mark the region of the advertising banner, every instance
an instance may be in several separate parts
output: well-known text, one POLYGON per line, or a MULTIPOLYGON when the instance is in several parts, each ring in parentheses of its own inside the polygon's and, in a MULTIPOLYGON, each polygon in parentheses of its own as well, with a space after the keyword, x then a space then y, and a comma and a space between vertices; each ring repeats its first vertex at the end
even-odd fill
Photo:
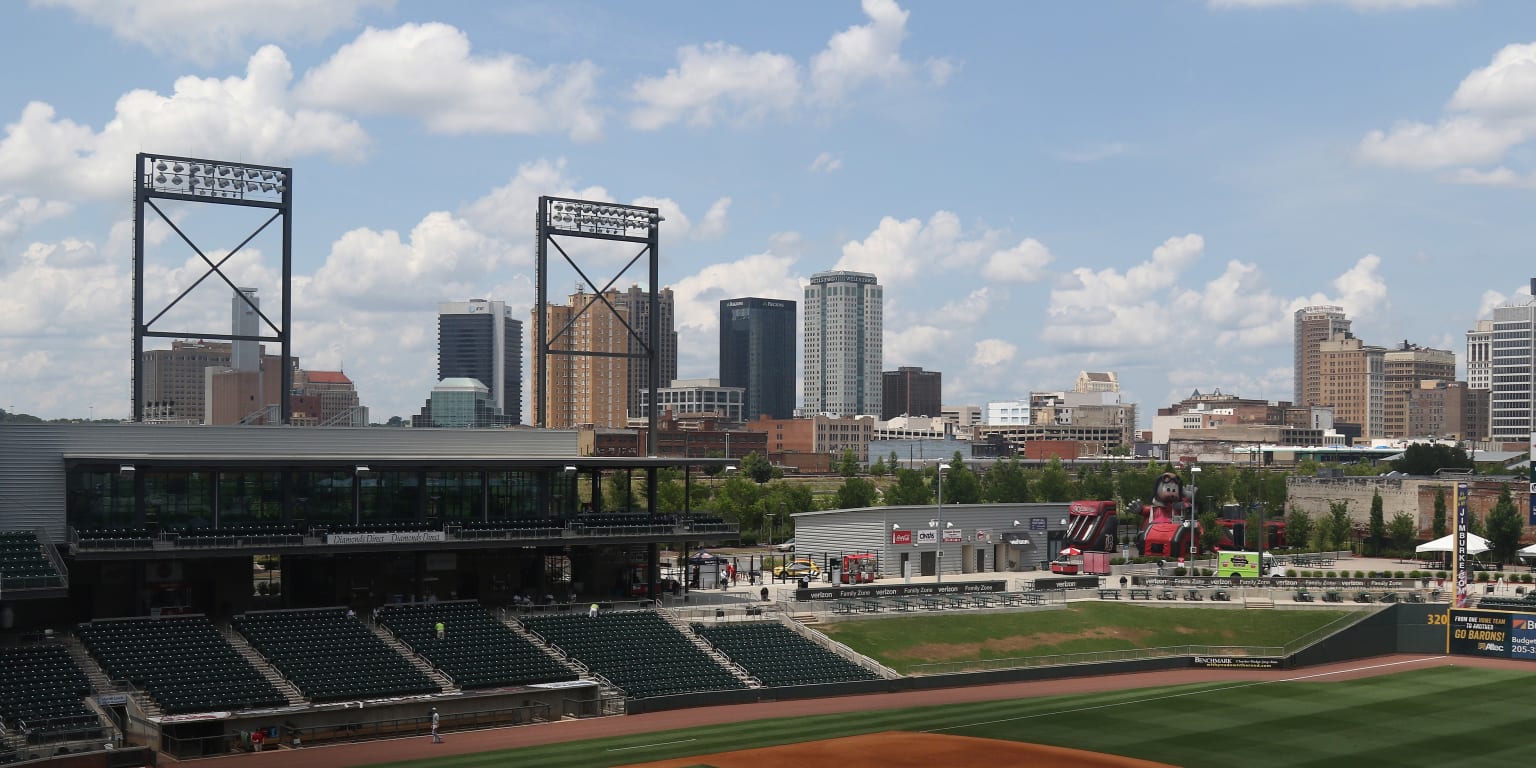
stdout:
POLYGON ((1512 619, 1518 617, 1525 622, 1534 617, 1526 615, 1473 610, 1451 609, 1449 613, 1447 653, 1502 658, 1511 658, 1510 628, 1512 619))
POLYGON ((976 529, 975 534, 976 541, 981 542, 988 542, 990 539, 990 533, 988 529, 976 529))
POLYGON ((445 540, 445 535, 443 531, 401 531, 395 532, 335 533, 326 534, 326 544, 372 544, 440 542, 445 540))
POLYGON ((911 545, 913 536, 912 531, 908 530, 893 530, 891 534, 891 544, 896 545, 911 545))
POLYGON ((1528 525, 1536 526, 1536 431, 1532 431, 1530 442, 1530 454, 1531 460, 1528 466, 1529 472, 1528 476, 1529 488, 1528 525))
POLYGON ((1029 520, 1029 531, 1043 531, 1047 530, 1048 524, 1047 518, 1043 517, 1031 517, 1029 520))
POLYGON ((1467 545, 1469 511, 1468 510, 1469 483, 1458 483, 1456 487, 1456 516, 1455 559, 1454 566, 1456 587, 1453 605, 1459 608, 1467 608, 1469 601, 1468 591, 1471 580, 1471 564, 1468 558, 1467 545))
POLYGON ((915 543, 920 546, 937 544, 939 540, 937 529, 922 529, 916 531, 916 536, 915 543))
POLYGON ((986 581, 933 584, 904 584, 857 586, 838 586, 822 588, 801 589, 796 591, 796 601, 814 601, 887 597, 944 595, 1007 592, 1007 581, 986 581))
POLYGON ((1282 658, 1270 657, 1214 656, 1194 656, 1193 665, 1197 667, 1241 669, 1281 669, 1284 661, 1282 658))
POLYGON ((963 529, 945 529, 943 532, 943 541, 947 543, 963 542, 963 529))

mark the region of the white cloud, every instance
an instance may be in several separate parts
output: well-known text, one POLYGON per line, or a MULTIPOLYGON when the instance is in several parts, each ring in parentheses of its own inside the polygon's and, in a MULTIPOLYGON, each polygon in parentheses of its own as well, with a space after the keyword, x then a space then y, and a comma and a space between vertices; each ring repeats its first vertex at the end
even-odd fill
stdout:
POLYGON ((427 214, 404 239, 394 230, 375 231, 367 228, 352 229, 334 242, 324 264, 311 276, 294 277, 295 299, 317 312, 340 306, 376 310, 433 303, 448 297, 474 294, 486 274, 505 264, 504 253, 495 240, 476 230, 463 219, 441 211, 427 214), (424 297, 419 286, 432 285, 435 296, 424 297))
POLYGON ((810 80, 816 98, 825 101, 834 101, 866 82, 874 80, 892 81, 907 76, 911 68, 900 56, 901 43, 906 36, 906 22, 910 13, 898 6, 894 0, 863 0, 861 6, 870 23, 852 26, 832 36, 825 49, 814 56, 810 66, 810 80))
POLYGON ((835 269, 875 273, 883 282, 897 283, 915 278, 925 267, 931 269, 968 266, 978 263, 986 253, 995 249, 1002 233, 990 229, 968 235, 964 231, 958 216, 950 211, 937 211, 926 224, 915 218, 900 220, 887 215, 864 240, 845 243, 835 269))
POLYGON ((1478 164, 1497 161, 1513 146, 1524 141, 1528 135, 1520 127, 1494 125, 1476 117, 1458 117, 1432 125, 1419 122, 1400 123, 1387 132, 1379 130, 1369 132, 1360 144, 1359 154, 1365 161, 1384 166, 1420 169, 1432 169, 1455 165, 1478 164))
POLYGON ((842 162, 841 158, 829 152, 821 152, 812 162, 808 169, 813 172, 830 173, 839 170, 842 166, 842 162))
POLYGON ((1378 11, 1401 10, 1434 7, 1449 7, 1457 4, 1461 0, 1208 0, 1208 6, 1215 8, 1252 8, 1297 7, 1317 5, 1332 5, 1343 6, 1358 11, 1378 11))
POLYGON ((983 275, 988 279, 1001 282, 1036 282, 1044 276, 1044 270, 1055 258, 1046 246, 1033 238, 1027 238, 1012 248, 994 252, 989 256, 983 269, 983 275))
POLYGON ((882 342, 882 351, 885 368, 904 365, 921 365, 943 351, 955 336, 955 330, 951 328, 942 328, 928 324, 915 324, 898 331, 888 325, 882 342))
POLYGON ((242 55, 250 42, 318 41, 335 31, 354 25, 361 10, 392 6, 392 0, 265 0, 253 3, 246 0, 137 0, 128 3, 117 0, 31 0, 34 6, 69 8, 83 22, 108 27, 117 38, 143 46, 159 54, 181 57, 204 63, 229 55, 242 55))
POLYGON ((1458 86, 1449 104, 1450 109, 1491 114, 1507 114, 1527 117, 1536 107, 1536 43, 1507 45, 1496 54, 1490 64, 1469 74, 1458 86))
POLYGON ((322 154, 341 160, 360 160, 368 140, 360 125, 335 113, 293 108, 287 89, 293 74, 286 56, 278 47, 265 46, 250 58, 244 78, 178 78, 169 97, 147 90, 134 90, 117 99, 114 117, 98 131, 66 118, 57 118, 54 107, 41 101, 28 104, 17 121, 7 125, 0 147, 0 184, 54 198, 120 198, 128 190, 127 181, 135 153, 146 147, 167 147, 186 155, 277 164, 307 155, 322 154))
POLYGON ((1527 176, 1523 176, 1504 166, 1499 166, 1486 171, 1470 168, 1459 168, 1445 175, 1442 179, 1448 182, 1462 184, 1488 186, 1498 186, 1527 187, 1536 186, 1536 181, 1527 176))
POLYGON ((58 201, 44 201, 31 197, 18 199, 8 195, 0 195, 0 245, 32 225, 50 219, 69 214, 73 209, 72 205, 58 201))
POLYGON ((709 126, 717 121, 740 122, 760 119, 769 114, 789 109, 797 101, 800 87, 799 65, 789 56, 764 52, 750 53, 721 41, 698 46, 684 46, 678 49, 678 65, 661 77, 640 79, 633 84, 631 97, 641 104, 630 113, 630 124, 639 130, 654 130, 680 120, 698 126, 709 126))
POLYGON ((725 233, 727 227, 729 210, 733 200, 729 197, 724 197, 715 201, 707 211, 703 219, 693 233, 694 237, 698 239, 711 239, 719 237, 725 233))
POLYGON ((602 113, 592 104, 597 68, 587 60, 566 66, 539 67, 514 54, 475 55, 465 32, 443 23, 406 24, 388 30, 369 28, 337 51, 328 61, 307 73, 296 91, 305 103, 359 113, 402 114, 421 120, 431 131, 444 134, 528 134, 563 132, 580 141, 601 137, 602 113))
MULTIPOLYGON (((900 55, 909 13, 890 0, 863 0, 862 9, 869 22, 832 34, 825 48, 810 58, 808 85, 803 84, 802 66, 793 56, 765 51, 751 52, 723 41, 681 46, 677 51, 677 64, 660 77, 643 77, 632 83, 630 97, 637 105, 629 114, 630 125, 641 130, 655 130, 677 122, 706 127, 718 122, 744 124, 791 111, 808 99, 822 106, 833 105, 870 82, 890 84, 911 79, 913 67, 900 55)), ((958 64, 946 58, 930 58, 924 68, 932 85, 943 86, 958 68, 958 64)))
POLYGON ((1017 351, 1016 345, 1001 339, 984 339, 975 343, 974 350, 971 360, 972 364, 984 367, 995 367, 1010 362, 1015 358, 1017 351))
POLYGON ((712 264, 672 284, 674 295, 674 323, 680 334, 687 332, 710 339, 718 328, 719 301, 730 298, 751 296, 766 298, 778 298, 799 302, 806 281, 791 271, 796 260, 793 256, 780 255, 771 250, 732 261, 712 264))
POLYGON ((1271 294, 1255 265, 1230 260, 1220 274, 1204 281, 1195 270, 1204 253, 1204 240, 1198 233, 1169 239, 1155 250, 1151 258, 1124 271, 1077 268, 1051 294, 1047 323, 1039 338, 1059 349, 1115 350, 1123 362, 1157 360, 1161 365, 1168 346, 1198 344, 1232 349, 1290 344, 1292 310, 1310 304, 1337 304, 1352 316, 1370 316, 1384 306, 1388 290, 1378 272, 1380 257, 1368 254, 1332 281, 1333 293, 1290 299, 1271 294))

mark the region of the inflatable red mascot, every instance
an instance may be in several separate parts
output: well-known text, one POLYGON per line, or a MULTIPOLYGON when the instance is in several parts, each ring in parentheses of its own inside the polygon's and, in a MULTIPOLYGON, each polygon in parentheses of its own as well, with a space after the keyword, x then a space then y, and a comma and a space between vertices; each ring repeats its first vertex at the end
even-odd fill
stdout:
MULTIPOLYGON (((1158 478, 1154 487, 1152 504, 1141 507, 1140 514, 1147 518, 1137 540, 1143 556, 1178 557, 1188 552, 1188 538, 1190 529, 1173 518, 1176 514, 1183 516, 1188 514, 1189 502, 1185 493, 1182 479, 1176 473, 1166 472, 1158 478)), ((1199 528, 1197 524, 1194 530, 1197 537, 1199 528)))

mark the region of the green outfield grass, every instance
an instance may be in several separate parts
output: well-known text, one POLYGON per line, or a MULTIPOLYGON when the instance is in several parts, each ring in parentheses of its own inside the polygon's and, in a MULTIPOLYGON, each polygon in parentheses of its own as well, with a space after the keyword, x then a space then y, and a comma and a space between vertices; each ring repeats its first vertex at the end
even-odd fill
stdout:
POLYGON ((391 764, 416 768, 463 768, 493 766, 594 768, 747 749, 890 730, 922 731, 1039 743, 1126 755, 1196 768, 1253 768, 1308 766, 1472 766, 1522 764, 1530 752, 1531 712, 1523 697, 1536 682, 1536 673, 1454 667, 1441 667, 1353 681, 1234 682, 813 717, 779 719, 391 764))
POLYGON ((919 664, 1189 645, 1278 646, 1346 616, 1346 612, 1331 610, 1266 611, 1079 602, 1063 610, 933 615, 820 624, 816 629, 904 674, 919 664))

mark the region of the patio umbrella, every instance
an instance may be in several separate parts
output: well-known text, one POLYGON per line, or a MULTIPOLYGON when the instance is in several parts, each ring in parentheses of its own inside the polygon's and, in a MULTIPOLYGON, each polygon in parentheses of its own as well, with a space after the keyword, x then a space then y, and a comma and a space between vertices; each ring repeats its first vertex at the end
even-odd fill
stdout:
POLYGON ((1078 556, 1083 553, 1077 548, 1068 546, 1070 547, 1062 549, 1059 554, 1065 556, 1078 556))

